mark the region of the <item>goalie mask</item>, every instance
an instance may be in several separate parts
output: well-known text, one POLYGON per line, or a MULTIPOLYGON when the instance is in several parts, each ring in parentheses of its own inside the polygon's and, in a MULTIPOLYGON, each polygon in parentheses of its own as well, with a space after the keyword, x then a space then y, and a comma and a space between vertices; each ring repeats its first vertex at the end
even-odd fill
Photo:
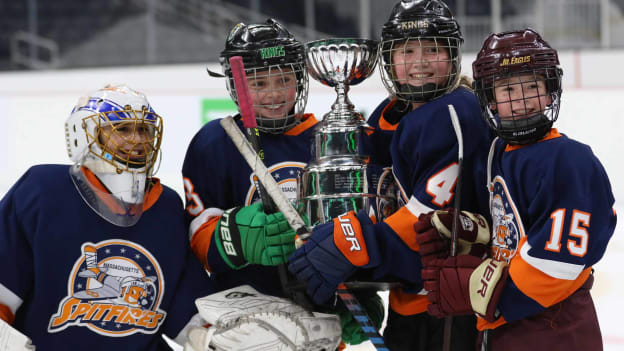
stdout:
POLYGON ((109 85, 87 96, 80 98, 65 124, 68 155, 75 164, 70 169, 71 178, 82 197, 93 210, 112 224, 125 227, 133 225, 138 221, 143 211, 144 194, 149 191, 151 177, 158 158, 162 136, 162 119, 152 109, 144 95, 124 85, 109 85))
POLYGON ((380 70, 383 83, 389 92, 398 99, 412 103, 428 102, 445 94, 452 90, 458 83, 461 71, 461 46, 463 39, 460 29, 450 10, 444 2, 437 0, 403 0, 393 8, 389 20, 383 25, 380 49, 381 61, 380 70))
POLYGON ((485 41, 473 64, 474 87, 482 108, 484 118, 500 137, 511 144, 526 144, 540 140, 549 132, 558 115, 560 104, 562 71, 560 67, 557 52, 532 29, 506 32, 490 35, 485 41))
POLYGON ((268 133, 279 134, 284 132, 299 122, 302 117, 307 100, 308 88, 308 77, 305 64, 305 51, 303 45, 292 36, 283 26, 273 19, 268 19, 265 24, 255 24, 247 25, 240 23, 233 28, 227 38, 225 48, 219 58, 224 74, 227 78, 226 85, 232 99, 238 106, 238 99, 229 62, 229 58, 236 56, 242 57, 259 130, 268 133))

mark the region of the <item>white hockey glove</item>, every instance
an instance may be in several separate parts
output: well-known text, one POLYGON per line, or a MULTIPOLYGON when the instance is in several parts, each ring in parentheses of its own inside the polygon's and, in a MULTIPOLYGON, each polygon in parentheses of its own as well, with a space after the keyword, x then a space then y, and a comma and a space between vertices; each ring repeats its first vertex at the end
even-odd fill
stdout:
POLYGON ((212 325, 207 329, 196 327, 189 331, 184 351, 201 351, 212 350, 216 351, 235 350, 253 351, 274 350, 335 350, 341 341, 340 319, 335 315, 310 312, 288 300, 259 293, 247 284, 198 299, 196 303, 200 316, 212 325))

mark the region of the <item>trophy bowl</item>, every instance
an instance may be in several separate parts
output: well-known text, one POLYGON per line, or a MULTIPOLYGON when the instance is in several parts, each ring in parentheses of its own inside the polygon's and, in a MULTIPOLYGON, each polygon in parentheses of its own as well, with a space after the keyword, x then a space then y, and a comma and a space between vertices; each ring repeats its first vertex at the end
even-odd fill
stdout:
POLYGON ((308 72, 311 77, 328 86, 334 87, 337 97, 329 112, 324 115, 322 120, 315 128, 313 142, 311 147, 312 159, 298 177, 298 202, 300 211, 308 217, 311 226, 326 222, 348 211, 365 210, 380 220, 386 217, 396 208, 394 180, 390 170, 370 163, 370 157, 363 152, 360 142, 370 127, 366 123, 363 115, 355 110, 347 95, 350 85, 358 84, 371 75, 376 65, 378 42, 374 40, 345 38, 336 38, 313 41, 306 43, 306 59, 308 72))
POLYGON ((371 75, 374 70, 377 60, 377 51, 378 42, 374 40, 353 38, 334 38, 328 39, 318 40, 306 43, 306 57, 308 72, 311 77, 326 85, 333 87, 341 85, 356 85, 371 75))

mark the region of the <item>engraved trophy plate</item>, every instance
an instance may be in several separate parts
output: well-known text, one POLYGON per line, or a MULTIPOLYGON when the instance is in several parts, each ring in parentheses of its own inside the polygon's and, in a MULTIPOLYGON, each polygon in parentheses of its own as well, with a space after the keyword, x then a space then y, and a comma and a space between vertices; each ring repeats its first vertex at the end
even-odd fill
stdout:
POLYGON ((377 56, 377 41, 362 39, 337 39, 315 40, 306 44, 306 55, 308 71, 311 77, 324 84, 336 88, 337 98, 329 112, 324 115, 322 120, 315 128, 312 150, 312 159, 300 176, 298 184, 300 209, 309 218, 311 226, 328 221, 350 210, 358 211, 364 209, 375 215, 377 219, 381 220, 396 210, 396 195, 394 179, 389 169, 370 164, 368 156, 363 154, 360 149, 360 139, 364 131, 369 128, 360 112, 356 112, 347 95, 350 85, 358 84, 374 72, 377 56))

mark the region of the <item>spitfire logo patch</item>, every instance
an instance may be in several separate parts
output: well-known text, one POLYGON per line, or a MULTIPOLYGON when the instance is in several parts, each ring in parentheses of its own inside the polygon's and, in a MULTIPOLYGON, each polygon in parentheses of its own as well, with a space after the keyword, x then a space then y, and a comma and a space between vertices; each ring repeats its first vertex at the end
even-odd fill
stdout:
POLYGON ((68 281, 68 296, 60 302, 57 313, 51 316, 48 329, 50 333, 59 332, 69 327, 86 327, 99 334, 114 337, 121 337, 137 333, 151 334, 156 332, 166 317, 166 312, 159 309, 164 293, 164 278, 159 264, 147 250, 138 244, 123 240, 108 240, 96 244, 90 243, 83 244, 82 251, 71 272, 68 281))
POLYGON ((525 236, 525 234, 521 219, 503 178, 496 176, 491 186, 491 196, 490 207, 493 223, 492 258, 503 261, 509 262, 514 255, 516 254, 520 240, 525 236))
MULTIPOLYGON (((267 167, 269 171, 282 191, 291 202, 295 203, 297 199, 297 178, 299 173, 303 170, 307 163, 295 162, 283 162, 275 164, 270 167, 267 167)), ((255 175, 253 172, 250 176, 250 187, 247 193, 245 205, 249 205, 261 200, 255 184, 255 175)))

